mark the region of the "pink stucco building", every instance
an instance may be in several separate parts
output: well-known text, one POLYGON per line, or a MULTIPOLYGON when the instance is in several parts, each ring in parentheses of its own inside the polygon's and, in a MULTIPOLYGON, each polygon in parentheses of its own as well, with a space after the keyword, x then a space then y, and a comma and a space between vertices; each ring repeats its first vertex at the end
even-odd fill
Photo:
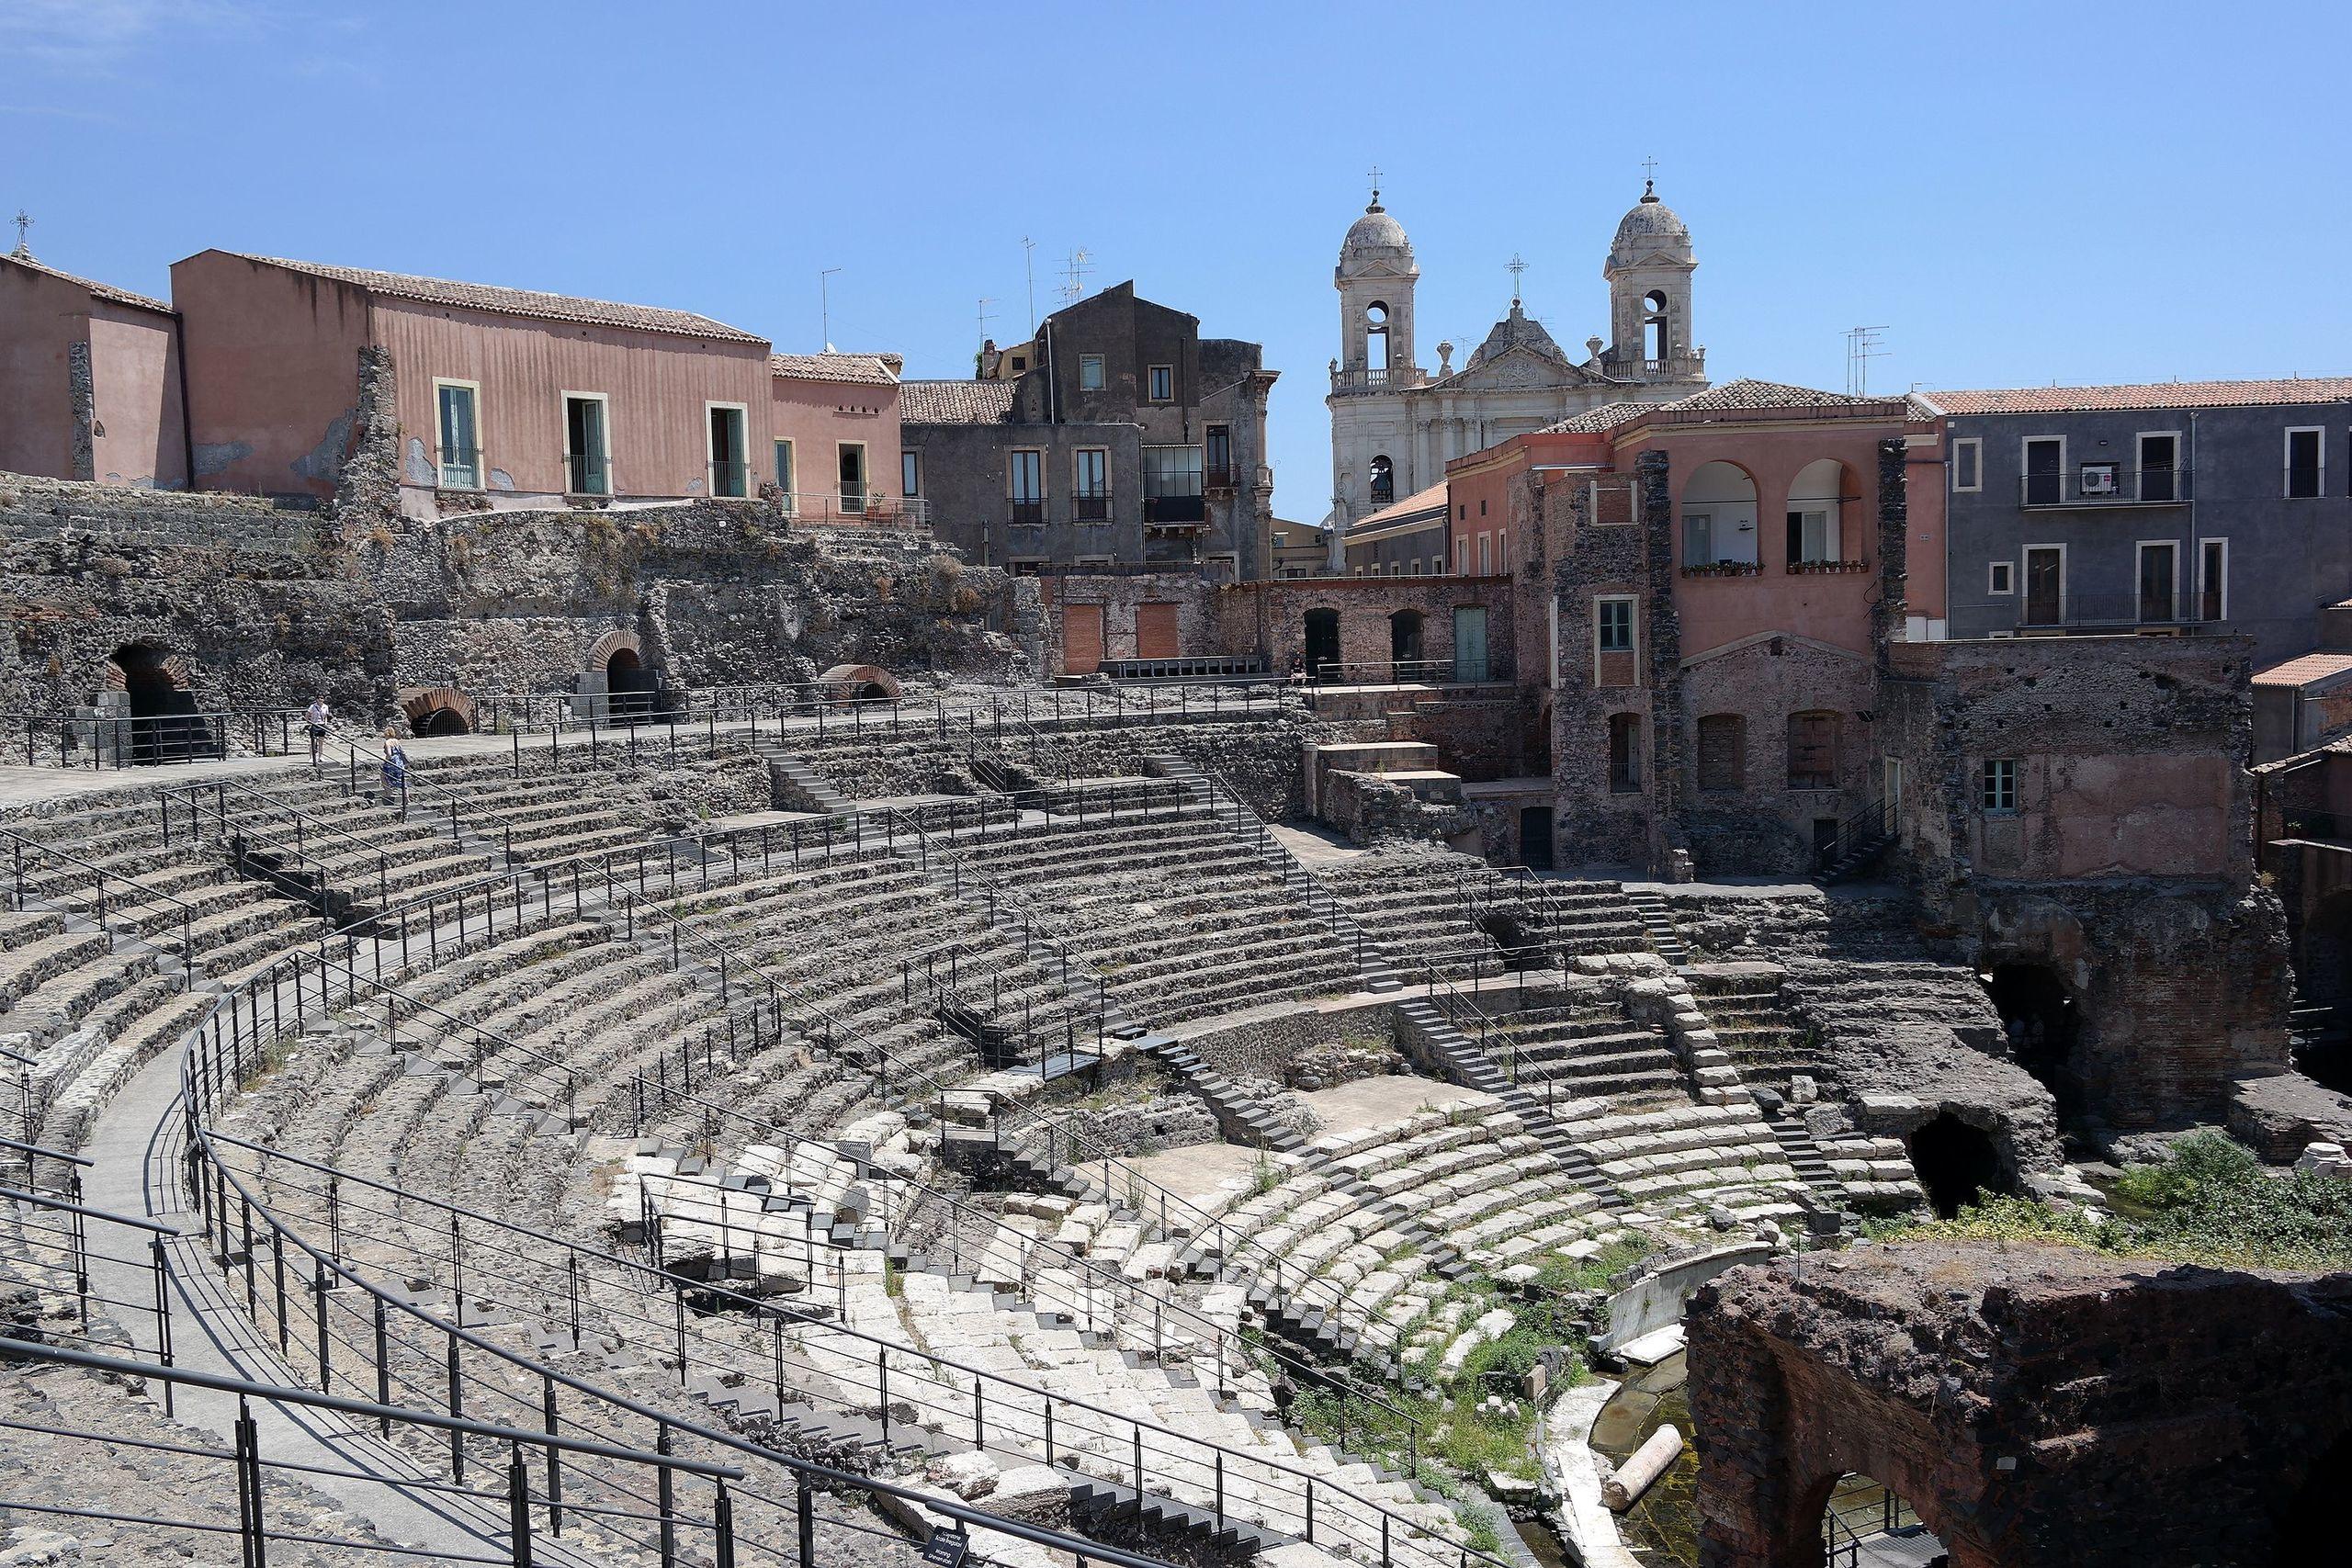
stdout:
POLYGON ((0 470, 137 487, 182 488, 187 484, 187 431, 183 415, 181 366, 173 308, 161 301, 45 266, 21 249, 0 256, 0 470))

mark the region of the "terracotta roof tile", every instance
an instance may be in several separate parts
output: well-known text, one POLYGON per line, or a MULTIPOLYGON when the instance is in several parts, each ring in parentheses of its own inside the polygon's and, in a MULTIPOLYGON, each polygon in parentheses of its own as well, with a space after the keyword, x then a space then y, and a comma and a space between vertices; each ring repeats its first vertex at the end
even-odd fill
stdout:
POLYGON ((1011 381, 968 380, 909 380, 900 384, 900 416, 902 424, 938 423, 990 423, 1010 421, 1016 384, 1011 381))
POLYGON ((233 253, 254 262, 345 283, 391 298, 546 320, 632 329, 729 342, 765 344, 767 340, 701 315, 665 309, 582 299, 554 294, 233 253))
POLYGON ((2314 651, 2304 654, 2256 672, 2250 678, 2256 687, 2299 687, 2313 682, 2352 671, 2352 652, 2314 651))
POLYGON ((1603 434, 1658 405, 1630 401, 1615 401, 1607 403, 1544 427, 1537 434, 1603 434))
POLYGON ((807 355, 772 354, 768 359, 772 375, 789 378, 878 385, 894 385, 899 378, 879 355, 834 353, 807 355))
POLYGON ((1963 390, 1925 389, 1914 395, 1920 400, 1944 414, 2027 413, 2315 403, 2352 400, 2352 377, 2312 378, 1963 390))
POLYGON ((1758 410, 1800 407, 1822 407, 1867 405, 1888 400, 1748 378, 1741 378, 1663 404, 1664 411, 1678 412, 1714 410, 1758 410))
POLYGON ((1370 528, 1405 520, 1424 512, 1443 513, 1448 503, 1448 487, 1443 481, 1416 492, 1368 514, 1352 525, 1355 529, 1370 528))
POLYGON ((100 282, 77 276, 42 264, 25 254, 0 252, 0 259, 85 289, 95 298, 112 303, 169 315, 173 312, 170 304, 100 282))

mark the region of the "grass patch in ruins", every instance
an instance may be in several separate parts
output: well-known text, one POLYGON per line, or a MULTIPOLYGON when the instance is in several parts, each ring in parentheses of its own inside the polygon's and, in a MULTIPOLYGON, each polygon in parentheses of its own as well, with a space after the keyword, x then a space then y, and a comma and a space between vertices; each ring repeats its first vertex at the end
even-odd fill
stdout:
POLYGON ((2308 1172, 2273 1172, 2243 1146, 2219 1133, 2204 1133, 2175 1142, 2169 1162, 2128 1168, 2118 1183, 2118 1197, 2142 1212, 2137 1216, 2095 1215, 2020 1199, 1988 1195, 1951 1220, 1896 1219, 1865 1225, 1864 1235, 1872 1241, 1971 1240, 2051 1242, 2123 1257, 2187 1264, 2318 1271, 2352 1269, 2352 1182, 2308 1172))
POLYGON ((1646 1237, 1625 1237, 1609 1243, 1589 1257, 1579 1260, 1562 1251, 1550 1254, 1540 1266, 1533 1285, 1536 1291, 1549 1294, 1612 1289, 1621 1278, 1654 1253, 1657 1245, 1646 1237))

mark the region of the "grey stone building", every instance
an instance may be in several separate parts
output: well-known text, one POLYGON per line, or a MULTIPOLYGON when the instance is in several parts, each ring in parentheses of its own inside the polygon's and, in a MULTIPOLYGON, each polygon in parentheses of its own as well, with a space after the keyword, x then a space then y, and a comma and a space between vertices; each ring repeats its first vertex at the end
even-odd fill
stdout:
POLYGON ((2322 608, 2352 596, 2352 378, 1917 392, 1914 401, 1940 421, 1946 475, 1949 636, 1956 639, 2014 635, 2228 632, 2254 638, 2257 669, 2317 646, 2322 608))
POLYGON ((1263 368, 1258 344, 1201 336, 1196 317, 1138 298, 1128 281, 1047 316, 1032 341, 1005 349, 985 346, 973 381, 906 381, 901 388, 902 471, 927 502, 938 533, 980 562, 1032 571, 1084 567, 1199 568, 1230 580, 1272 577, 1272 477, 1264 442, 1267 395, 1278 373, 1263 368))

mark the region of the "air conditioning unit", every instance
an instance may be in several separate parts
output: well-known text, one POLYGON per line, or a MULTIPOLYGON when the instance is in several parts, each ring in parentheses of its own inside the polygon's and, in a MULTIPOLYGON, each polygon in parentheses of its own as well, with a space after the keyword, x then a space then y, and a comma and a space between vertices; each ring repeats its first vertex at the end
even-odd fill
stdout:
POLYGON ((2079 476, 2079 492, 2086 496, 2110 496, 2119 492, 2119 476, 2116 465, 2109 463, 2082 465, 2079 476))

